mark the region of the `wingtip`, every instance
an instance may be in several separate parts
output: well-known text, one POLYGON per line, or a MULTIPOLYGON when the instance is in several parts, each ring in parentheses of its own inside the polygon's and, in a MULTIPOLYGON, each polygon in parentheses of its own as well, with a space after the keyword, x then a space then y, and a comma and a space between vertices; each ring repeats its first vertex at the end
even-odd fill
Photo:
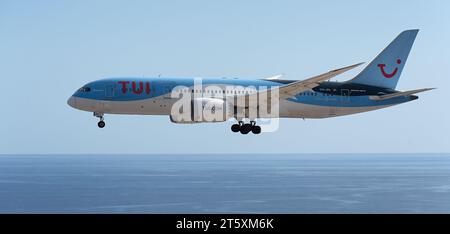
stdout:
POLYGON ((284 76, 283 72, 282 74, 280 74, 273 76, 261 79, 264 80, 277 80, 284 76))
POLYGON ((353 65, 348 66, 347 68, 354 68, 359 66, 365 63, 366 62, 359 62, 361 63, 357 63, 353 65))
POLYGON ((365 63, 366 62, 362 62, 355 64, 345 67, 337 69, 332 70, 331 72, 339 71, 343 70, 347 71, 345 70, 350 70, 361 65, 365 63))

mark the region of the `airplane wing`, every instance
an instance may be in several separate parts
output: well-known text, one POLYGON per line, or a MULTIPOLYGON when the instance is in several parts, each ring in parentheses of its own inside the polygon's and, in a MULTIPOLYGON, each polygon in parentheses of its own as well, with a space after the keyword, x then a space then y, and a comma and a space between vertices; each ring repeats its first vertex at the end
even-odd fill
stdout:
POLYGON ((319 85, 319 83, 332 78, 336 76, 352 69, 364 63, 357 63, 357 64, 329 71, 329 72, 300 81, 296 81, 282 86, 275 87, 270 89, 264 90, 248 95, 242 95, 237 97, 238 101, 237 103, 248 103, 248 98, 259 98, 254 100, 259 100, 260 103, 268 103, 267 100, 270 92, 270 98, 286 99, 294 96, 301 92, 311 89, 319 85), (277 90, 278 88, 278 96, 274 96, 277 92, 272 92, 277 90))
POLYGON ((364 63, 359 63, 353 65, 333 70, 323 74, 309 78, 305 80, 298 81, 279 87, 279 90, 280 98, 287 98, 292 97, 296 95, 301 92, 311 89, 319 85, 319 83, 323 81, 328 80, 336 76, 352 69, 364 63))
POLYGON ((408 96, 417 93, 432 90, 436 88, 422 88, 424 89, 409 90, 411 91, 398 92, 390 94, 388 94, 377 96, 371 96, 370 99, 379 101, 402 96, 408 96))

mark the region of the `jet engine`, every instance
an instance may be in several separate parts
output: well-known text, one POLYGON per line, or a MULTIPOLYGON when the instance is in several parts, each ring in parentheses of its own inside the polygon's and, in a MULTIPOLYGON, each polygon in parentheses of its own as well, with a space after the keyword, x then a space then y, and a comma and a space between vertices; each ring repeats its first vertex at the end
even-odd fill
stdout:
POLYGON ((190 124, 194 123, 217 122, 223 122, 233 117, 234 110, 234 106, 230 103, 225 100, 214 98, 194 98, 190 102, 182 101, 176 102, 172 107, 170 118, 171 122, 176 123, 181 123, 190 124))

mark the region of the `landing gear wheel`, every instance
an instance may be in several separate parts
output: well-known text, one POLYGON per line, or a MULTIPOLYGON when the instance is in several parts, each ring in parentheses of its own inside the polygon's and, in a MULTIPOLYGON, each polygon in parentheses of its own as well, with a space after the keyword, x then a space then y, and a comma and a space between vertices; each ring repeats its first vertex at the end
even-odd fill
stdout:
POLYGON ((93 113, 94 117, 97 117, 101 120, 98 123, 98 127, 100 128, 104 128, 105 126, 104 118, 104 114, 103 113, 95 112, 93 113))
POLYGON ((100 128, 104 128, 105 126, 105 122, 101 120, 101 121, 98 122, 98 127, 100 128))
POLYGON ((252 129, 252 125, 250 124, 245 124, 241 126, 240 130, 241 134, 248 134, 252 129))
POLYGON ((251 130, 253 134, 260 134, 261 132, 261 127, 256 125, 251 127, 253 128, 251 130))
POLYGON ((232 132, 239 132, 241 127, 239 124, 233 124, 231 127, 232 132))

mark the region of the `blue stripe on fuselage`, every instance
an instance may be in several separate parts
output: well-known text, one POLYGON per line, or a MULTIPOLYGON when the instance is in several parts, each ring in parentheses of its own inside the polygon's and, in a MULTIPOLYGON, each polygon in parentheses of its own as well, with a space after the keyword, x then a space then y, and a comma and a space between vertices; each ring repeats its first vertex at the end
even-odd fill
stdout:
MULTIPOLYGON (((142 100, 156 97, 167 94, 177 86, 183 86, 190 87, 194 85, 194 78, 110 78, 91 82, 84 86, 90 88, 91 92, 83 92, 79 91, 75 92, 74 96, 84 98, 99 100, 122 101, 127 101, 142 100), (133 92, 132 82, 135 82, 136 86, 135 88, 139 89, 139 83, 142 82, 144 90, 139 94, 133 92), (150 87, 150 92, 145 92, 147 81, 150 87), (123 93, 123 83, 118 82, 127 82, 126 89, 123 93)), ((313 89, 316 91, 307 91, 299 94, 292 98, 287 99, 288 101, 305 104, 323 106, 348 107, 378 106, 383 105, 391 105, 403 103, 412 100, 408 97, 398 97, 380 101, 370 100, 368 95, 359 95, 343 96, 325 92, 321 92, 319 87, 313 89)), ((212 85, 239 86, 246 87, 253 86, 257 89, 264 85, 266 88, 286 85, 284 83, 275 81, 261 80, 231 79, 211 78, 201 78, 202 85, 212 85)), ((324 87, 337 84, 329 83, 324 83, 324 87)), ((349 84, 341 83, 344 86, 349 84)), ((387 90, 380 90, 385 92, 387 90)))
MULTIPOLYGON (((89 92, 81 92, 79 91, 75 92, 74 96, 84 98, 100 100, 127 101, 141 100, 156 97, 170 93, 172 89, 178 86, 183 86, 190 87, 194 85, 194 78, 112 78, 95 81, 87 84, 82 87, 89 87, 91 91, 89 92), (133 93, 132 82, 135 82, 137 88, 139 87, 139 83, 142 82, 144 87, 144 91, 139 94, 133 93), (150 91, 148 94, 145 92, 145 85, 147 81, 150 86, 150 91), (126 86, 127 90, 123 93, 123 83, 118 82, 128 82, 126 86), (107 96, 108 88, 112 89, 114 94, 107 96)), ((256 89, 262 86, 270 87, 284 85, 276 82, 261 80, 226 79, 208 78, 201 78, 202 85, 224 85, 248 87, 253 85, 256 89)))

